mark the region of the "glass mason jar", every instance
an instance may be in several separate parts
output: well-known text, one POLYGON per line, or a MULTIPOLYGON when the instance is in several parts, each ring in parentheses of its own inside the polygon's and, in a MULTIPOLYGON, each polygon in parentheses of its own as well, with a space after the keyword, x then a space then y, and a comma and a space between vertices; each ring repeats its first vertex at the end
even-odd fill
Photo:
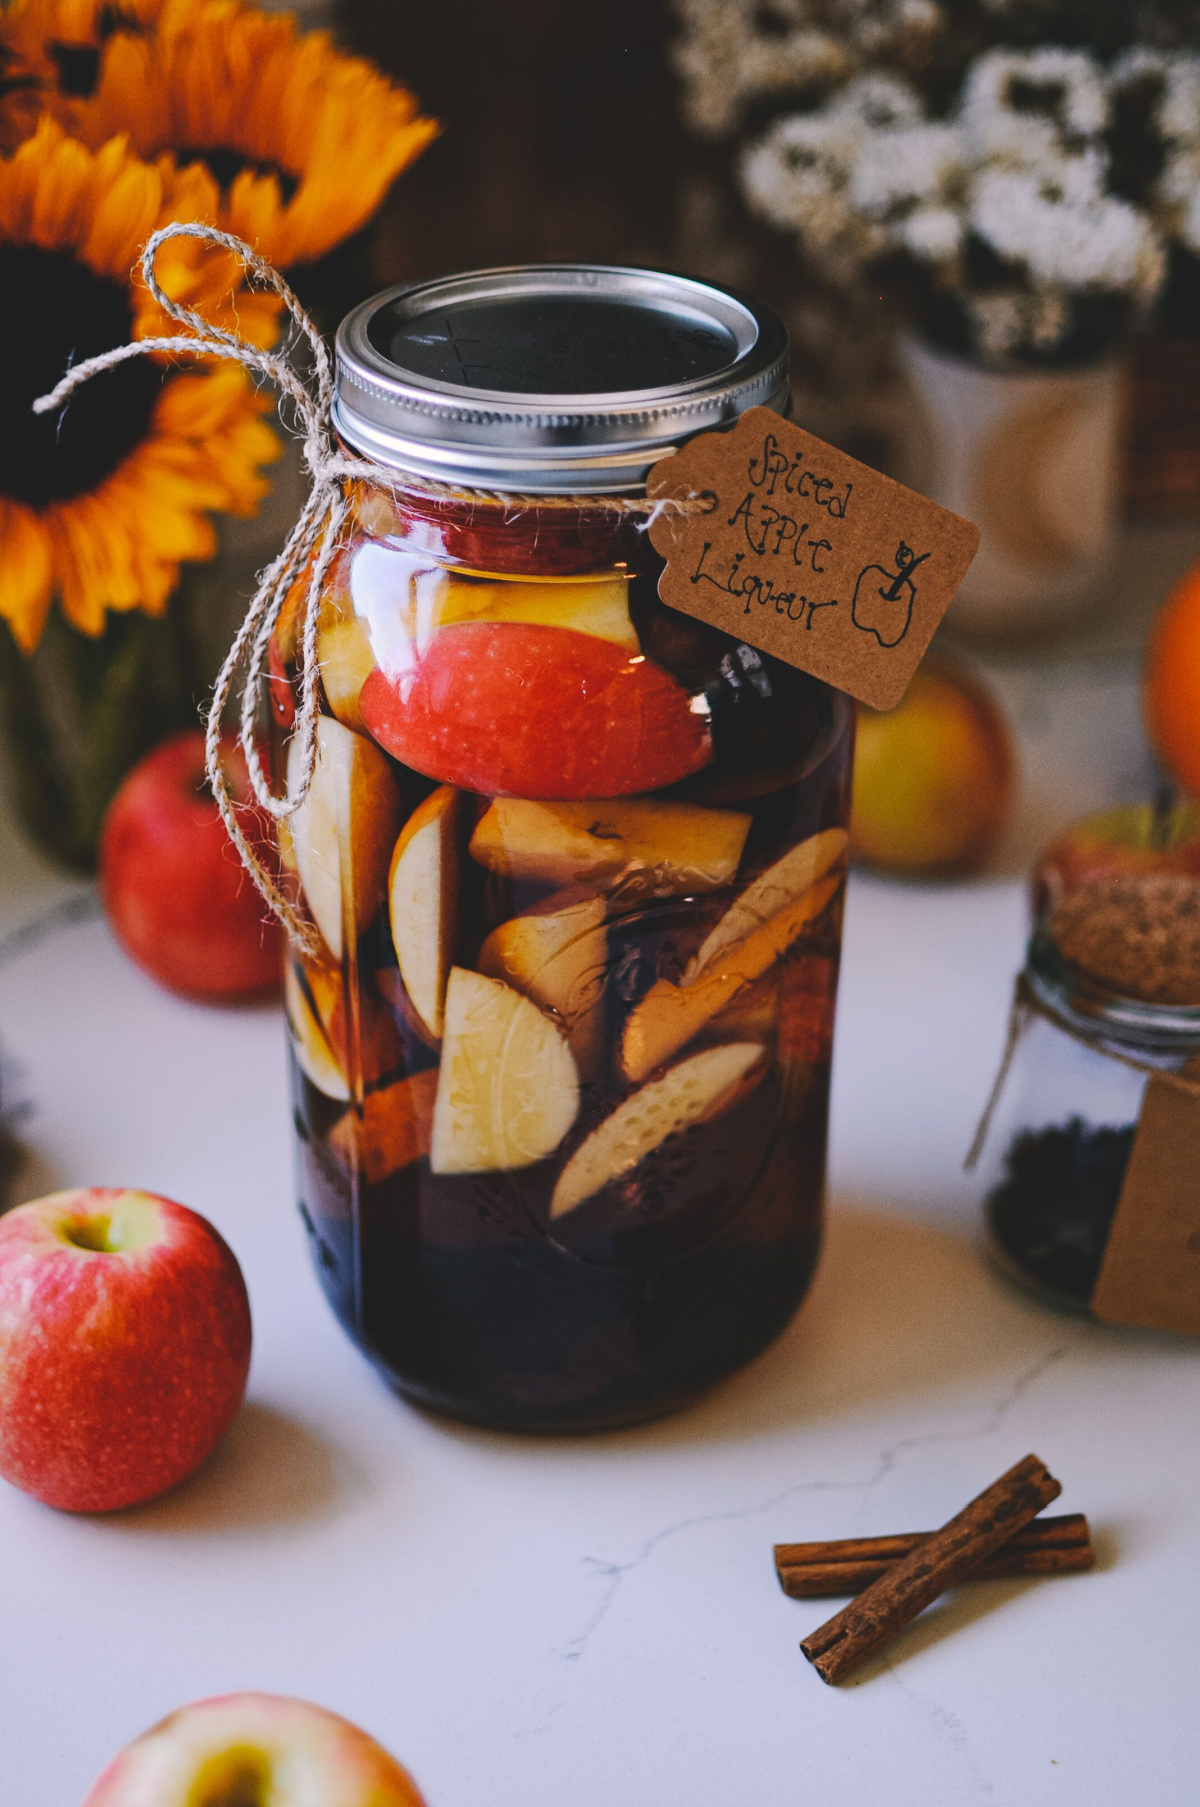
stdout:
MULTIPOLYGON (((539 267, 458 277, 387 292, 351 314, 339 333, 337 423, 346 445, 395 471, 394 488, 361 487, 326 587, 318 638, 322 705, 314 786, 281 838, 281 862, 320 937, 313 956, 291 956, 286 976, 302 1213, 326 1295, 349 1334, 402 1393, 436 1409, 500 1427, 557 1430, 616 1425, 665 1413, 754 1356, 784 1327, 808 1286, 819 1248, 832 1023, 840 941, 852 712, 841 693, 660 604, 645 518, 612 505, 643 492, 648 467, 696 431, 726 425, 751 404, 786 407, 786 335, 776 318, 725 291, 670 276, 592 266, 539 267)), ((271 650, 278 777, 288 773, 300 599, 282 613, 271 650)))
POLYGON ((1125 996, 1083 973, 1063 958, 1043 921, 1032 937, 1018 991, 1015 1043, 987 1127, 981 1178, 989 1249, 1002 1270, 1049 1302, 1085 1314, 1100 1271, 1129 1160, 1146 1085, 1152 1070, 1179 1072, 1200 1049, 1200 1008, 1143 1001, 1125 996))

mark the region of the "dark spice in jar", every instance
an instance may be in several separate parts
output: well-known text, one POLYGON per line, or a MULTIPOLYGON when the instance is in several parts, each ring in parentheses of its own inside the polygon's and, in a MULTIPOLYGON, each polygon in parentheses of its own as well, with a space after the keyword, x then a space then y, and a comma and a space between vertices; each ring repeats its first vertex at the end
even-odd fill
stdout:
POLYGON ((988 1194, 986 1209, 991 1230, 1001 1248, 1030 1278, 1086 1305, 1096 1282, 1133 1145, 1136 1126, 1091 1126, 1079 1115, 1066 1122, 1016 1134, 1006 1154, 1003 1180, 988 1194))

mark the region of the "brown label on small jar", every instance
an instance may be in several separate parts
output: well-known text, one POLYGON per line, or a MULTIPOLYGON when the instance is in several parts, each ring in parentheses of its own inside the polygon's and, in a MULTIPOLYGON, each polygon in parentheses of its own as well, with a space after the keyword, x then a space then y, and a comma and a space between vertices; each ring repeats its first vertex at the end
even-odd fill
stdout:
POLYGON ((900 701, 977 548, 980 534, 974 525, 861 463, 763 407, 746 412, 731 431, 702 434, 650 471, 646 490, 651 497, 712 498, 706 513, 662 514, 650 525, 650 539, 667 562, 658 587, 663 602, 824 680, 874 708, 889 709, 900 701))
POLYGON ((1109 1321, 1200 1335, 1200 1056, 1190 1061, 1182 1073, 1188 1089, 1164 1075, 1151 1077, 1146 1087, 1133 1147, 1101 1267, 1090 1302, 1095 1315, 1109 1321))

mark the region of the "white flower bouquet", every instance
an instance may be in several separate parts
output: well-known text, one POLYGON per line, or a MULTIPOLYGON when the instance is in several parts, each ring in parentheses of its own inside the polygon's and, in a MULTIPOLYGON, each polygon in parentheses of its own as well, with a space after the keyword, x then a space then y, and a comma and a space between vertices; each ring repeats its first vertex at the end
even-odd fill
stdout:
POLYGON ((1200 287, 1200 57, 1181 45, 1179 7, 1095 0, 963 0, 952 18, 941 0, 677 0, 685 28, 677 54, 694 126, 719 134, 757 120, 759 129, 736 157, 740 185, 754 215, 794 236, 814 266, 850 287, 856 279, 897 281, 925 334, 936 343, 994 366, 1079 364, 1101 357, 1148 311, 1168 277, 1192 271, 1200 287), (1022 41, 1057 28, 1074 41, 1065 46, 1022 41))

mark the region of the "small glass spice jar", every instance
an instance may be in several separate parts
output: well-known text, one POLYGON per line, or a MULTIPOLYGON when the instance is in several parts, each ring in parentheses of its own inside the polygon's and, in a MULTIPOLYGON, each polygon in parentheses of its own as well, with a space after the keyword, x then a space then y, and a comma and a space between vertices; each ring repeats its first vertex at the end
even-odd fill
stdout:
POLYGON ((969 1163, 982 1154, 981 1175, 989 1250, 1002 1269, 1052 1304, 1087 1314, 1101 1269, 1130 1160, 1146 1087, 1155 1073, 1180 1074, 1200 1051, 1200 881, 1184 875, 1140 875, 1093 880, 1072 891, 1038 920, 1016 988, 1007 1051, 969 1163))
MULTIPOLYGON (((751 405, 787 409, 787 336, 775 316, 726 291, 680 278, 591 265, 472 273, 392 291, 359 307, 340 329, 335 420, 344 444, 385 473, 351 495, 352 518, 327 575, 316 641, 321 691, 313 788, 279 835, 283 877, 314 932, 311 952, 290 954, 286 978, 302 1212, 325 1293, 349 1333, 398 1389, 421 1403, 494 1426, 551 1430, 620 1424, 665 1413, 749 1359, 782 1329, 807 1289, 819 1248, 833 1008, 841 930, 853 710, 838 691, 663 605, 656 591, 661 565, 644 530, 646 472, 695 433, 725 426, 751 405)), ((270 649, 277 781, 295 760, 302 584, 279 618, 270 649)))

